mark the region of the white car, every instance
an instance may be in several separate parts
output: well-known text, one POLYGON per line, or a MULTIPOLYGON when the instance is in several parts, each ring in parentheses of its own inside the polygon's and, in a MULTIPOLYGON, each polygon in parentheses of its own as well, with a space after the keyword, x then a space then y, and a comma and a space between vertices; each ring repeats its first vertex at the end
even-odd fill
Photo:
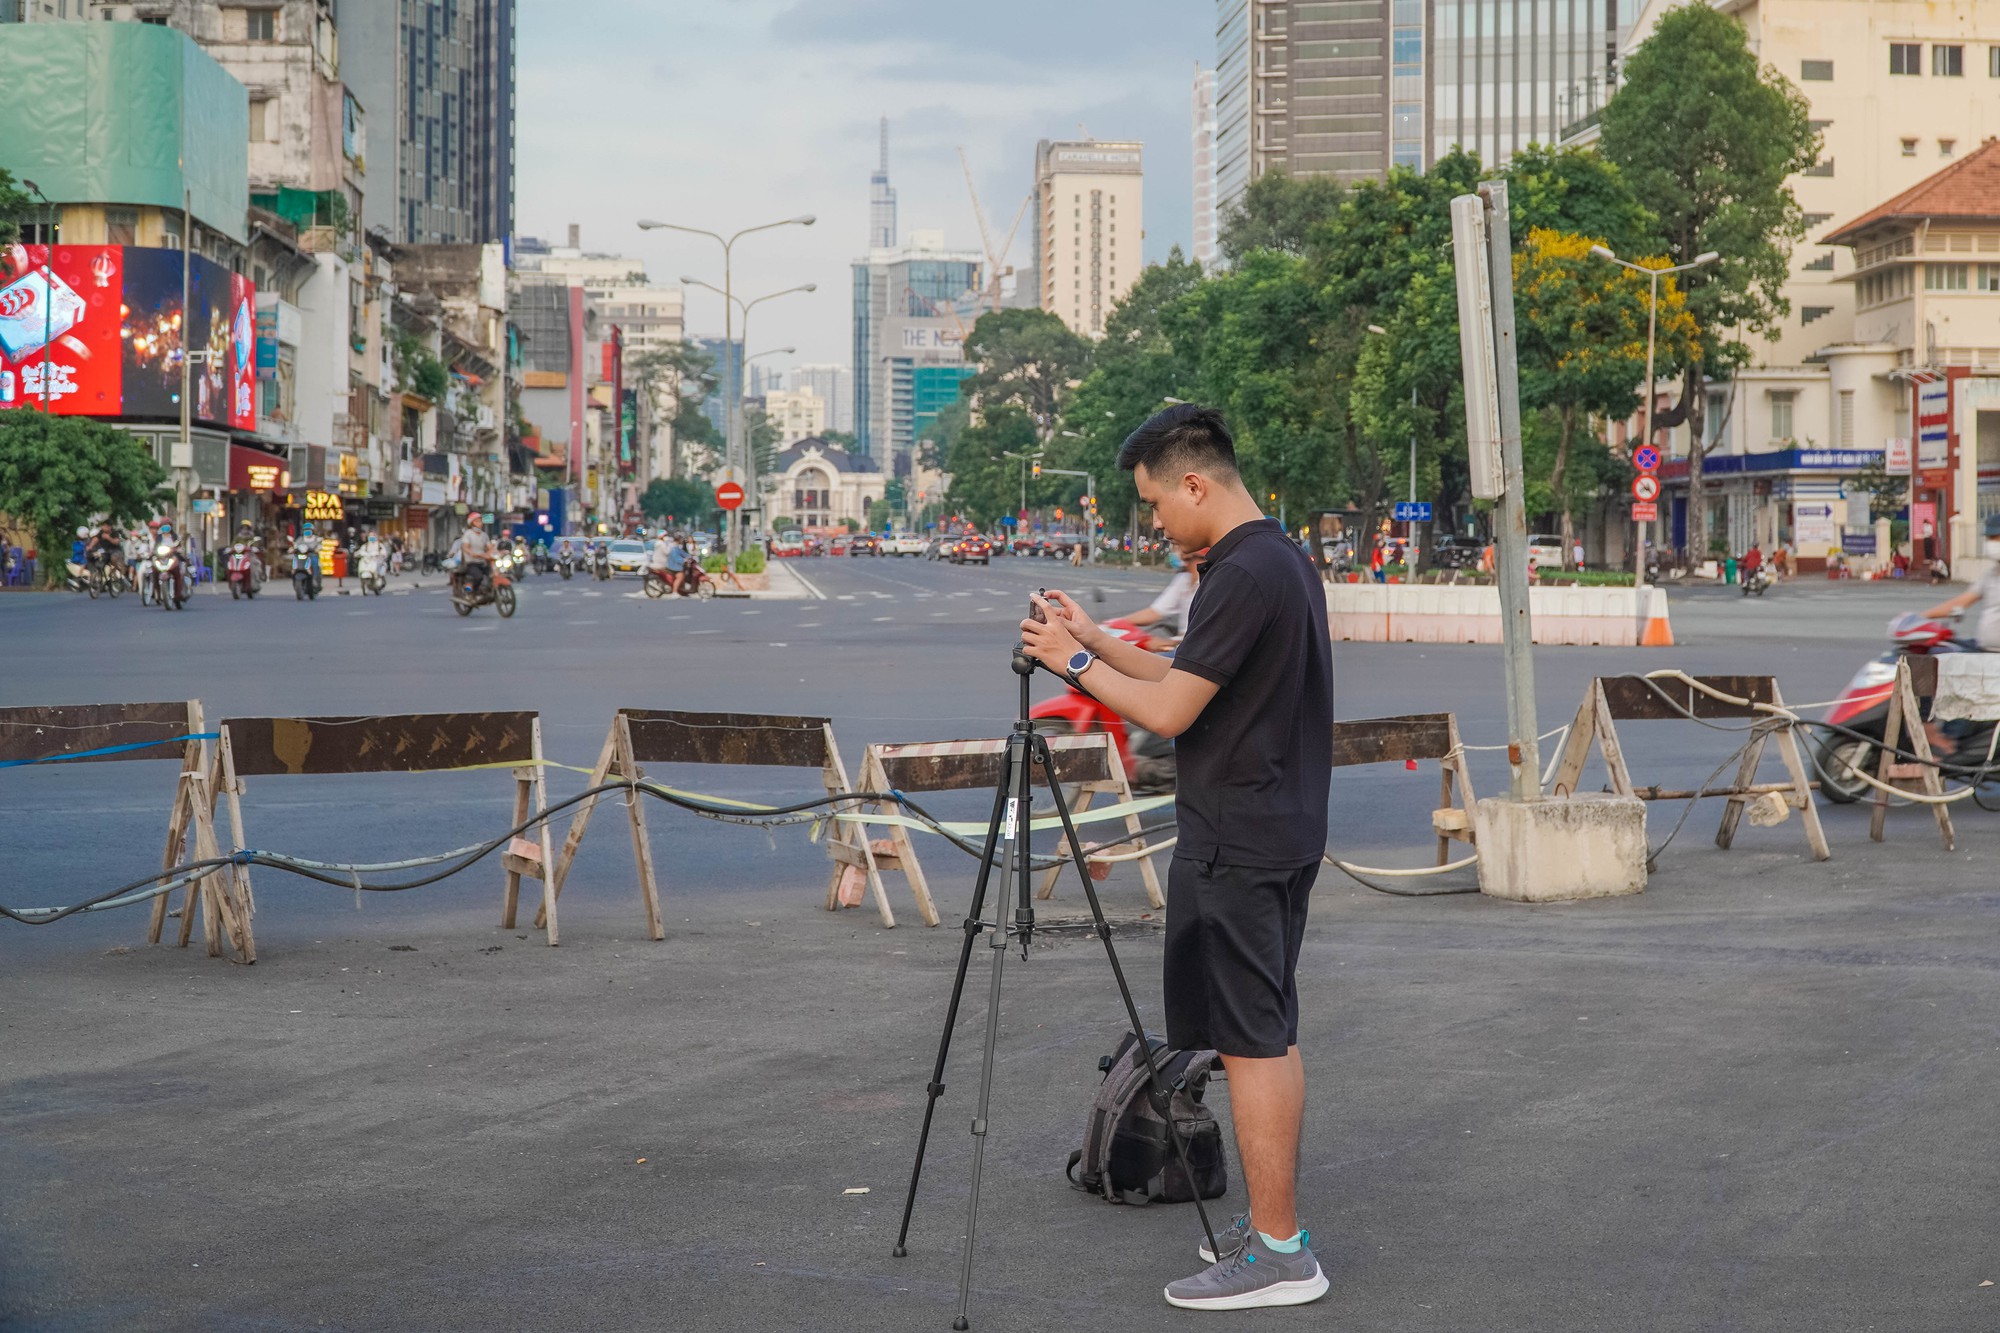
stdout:
POLYGON ((882 545, 883 554, 898 556, 923 556, 926 550, 927 542, 925 538, 916 534, 902 533, 888 538, 882 545))
POLYGON ((1528 567, 1532 570, 1550 568, 1560 571, 1566 569, 1567 563, 1560 535, 1535 534, 1528 537, 1527 552, 1528 567))

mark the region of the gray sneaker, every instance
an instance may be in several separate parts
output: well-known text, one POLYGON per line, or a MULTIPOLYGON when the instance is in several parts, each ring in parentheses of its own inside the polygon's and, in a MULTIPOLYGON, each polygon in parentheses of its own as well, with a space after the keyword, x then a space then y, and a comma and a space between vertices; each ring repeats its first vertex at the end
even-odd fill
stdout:
POLYGON ((1167 1301, 1178 1308, 1228 1310, 1307 1304, 1323 1296, 1331 1286, 1305 1241, 1296 1253, 1284 1254, 1273 1249, 1252 1229, 1243 1248, 1192 1277, 1173 1282, 1164 1289, 1167 1301))
MULTIPOLYGON (((1249 1212, 1244 1212, 1231 1219, 1227 1227, 1216 1232, 1215 1239, 1222 1255, 1232 1255, 1241 1249, 1247 1241, 1252 1230, 1249 1212)), ((1218 1254, 1210 1249, 1207 1238, 1205 1234, 1197 1248, 1198 1257, 1205 1262, 1213 1264, 1218 1261, 1218 1254)))

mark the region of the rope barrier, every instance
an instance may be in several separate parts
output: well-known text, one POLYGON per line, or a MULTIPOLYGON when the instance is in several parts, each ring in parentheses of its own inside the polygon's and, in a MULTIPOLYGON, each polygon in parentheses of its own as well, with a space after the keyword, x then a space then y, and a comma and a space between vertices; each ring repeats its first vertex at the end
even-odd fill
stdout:
POLYGON ((169 745, 177 745, 192 741, 214 740, 219 738, 220 732, 201 732, 146 741, 123 744, 70 753, 61 753, 32 758, 0 761, 0 769, 55 763, 101 757, 169 745))

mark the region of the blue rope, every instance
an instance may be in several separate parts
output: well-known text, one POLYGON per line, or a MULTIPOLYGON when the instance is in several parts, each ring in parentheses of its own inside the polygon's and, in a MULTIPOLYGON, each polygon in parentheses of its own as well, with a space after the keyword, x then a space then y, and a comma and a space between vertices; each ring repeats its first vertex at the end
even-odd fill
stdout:
POLYGON ((150 741, 130 743, 72 753, 62 753, 27 759, 0 761, 0 768, 28 766, 98 757, 187 742, 219 739, 220 731, 190 734, 150 741))

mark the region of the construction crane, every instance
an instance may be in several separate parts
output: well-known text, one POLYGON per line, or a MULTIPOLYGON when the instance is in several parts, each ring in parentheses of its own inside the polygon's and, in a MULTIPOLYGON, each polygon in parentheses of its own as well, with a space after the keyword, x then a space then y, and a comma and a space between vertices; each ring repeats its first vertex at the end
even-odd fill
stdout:
POLYGON ((1035 197, 1032 191, 1024 197, 1007 232, 1005 239, 997 251, 993 246, 987 218, 980 203, 965 150, 961 147, 957 149, 979 231, 987 264, 988 280, 978 299, 992 311, 1002 309, 1001 279, 1015 272, 1011 266, 1002 267, 1005 257, 1010 252, 1022 220, 1035 197))

